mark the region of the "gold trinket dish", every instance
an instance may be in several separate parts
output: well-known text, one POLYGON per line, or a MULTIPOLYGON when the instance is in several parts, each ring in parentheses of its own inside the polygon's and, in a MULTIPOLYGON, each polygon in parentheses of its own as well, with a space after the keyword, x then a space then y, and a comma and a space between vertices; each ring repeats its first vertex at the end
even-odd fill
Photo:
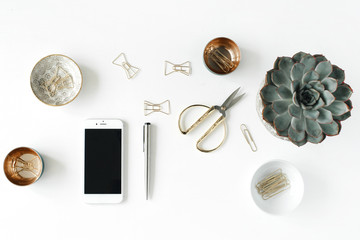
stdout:
POLYGON ((37 181, 41 176, 43 172, 44 166, 43 160, 40 154, 34 150, 30 148, 25 147, 21 147, 13 150, 7 155, 4 161, 4 170, 5 174, 9 181, 16 185, 23 186, 29 185, 37 181))
POLYGON ((31 87, 36 97, 45 104, 53 106, 61 106, 69 103, 76 98, 80 91, 82 86, 82 74, 78 65, 70 58, 64 55, 54 54, 55 55, 50 55, 43 58, 35 65, 32 71, 30 79, 31 87))
POLYGON ((210 41, 206 46, 204 50, 203 56, 205 64, 210 71, 214 73, 224 75, 222 74, 227 74, 232 72, 236 69, 240 62, 240 52, 239 48, 235 42, 228 38, 220 37, 221 38, 216 38, 210 41))

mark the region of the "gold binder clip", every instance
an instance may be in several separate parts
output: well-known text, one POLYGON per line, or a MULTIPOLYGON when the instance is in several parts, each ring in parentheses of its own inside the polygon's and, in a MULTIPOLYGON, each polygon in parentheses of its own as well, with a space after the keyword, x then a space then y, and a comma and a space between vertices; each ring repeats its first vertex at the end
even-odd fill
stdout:
POLYGON ((240 128, 244 136, 252 151, 255 152, 257 151, 257 147, 254 141, 250 132, 245 124, 241 124, 240 127, 240 128))
POLYGON ((212 61, 224 72, 226 73, 230 71, 234 66, 234 63, 227 57, 217 48, 216 48, 212 45, 210 45, 209 48, 209 56, 212 61))
POLYGON ((115 65, 121 66, 125 71, 128 79, 132 79, 139 71, 140 69, 131 65, 127 60, 125 54, 123 53, 122 52, 119 56, 114 59, 112 63, 115 65))
POLYGON ((168 115, 170 114, 170 102, 171 101, 167 100, 163 102, 158 104, 155 104, 148 101, 144 101, 144 115, 146 116, 154 112, 161 112, 168 115))
POLYGON ((165 61, 165 76, 169 75, 170 74, 175 72, 179 72, 188 76, 191 74, 191 63, 188 61, 181 64, 174 64, 168 61, 165 61))

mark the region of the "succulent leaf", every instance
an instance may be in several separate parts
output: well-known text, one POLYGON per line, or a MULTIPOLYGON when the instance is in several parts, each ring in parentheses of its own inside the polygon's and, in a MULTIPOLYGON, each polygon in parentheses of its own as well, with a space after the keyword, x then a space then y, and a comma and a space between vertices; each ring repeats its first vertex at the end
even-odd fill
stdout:
POLYGON ((293 142, 299 142, 303 141, 306 137, 306 135, 305 131, 300 131, 300 132, 295 130, 291 127, 289 127, 288 135, 290 140, 293 142))
POLYGON ((281 70, 276 70, 278 71, 274 71, 274 73, 272 75, 272 82, 278 87, 282 85, 288 87, 290 90, 291 81, 289 77, 281 70))
POLYGON ((279 63, 282 58, 280 57, 279 57, 275 60, 273 69, 278 70, 279 68, 279 63))
POLYGON ((343 70, 337 66, 335 65, 333 65, 333 70, 331 74, 328 76, 331 77, 337 80, 339 85, 343 83, 345 79, 345 75, 344 70, 343 70))
POLYGON ((271 123, 272 124, 274 120, 277 115, 273 110, 271 105, 266 106, 263 110, 263 114, 262 112, 263 118, 263 119, 269 123, 271 123))
POLYGON ((317 121, 306 118, 305 119, 306 130, 307 134, 308 134, 313 137, 318 137, 322 133, 322 129, 320 125, 317 121))
POLYGON ((285 74, 289 74, 290 77, 290 73, 292 68, 294 64, 293 59, 289 57, 282 57, 282 58, 279 63, 279 69, 283 71, 285 74))
POLYGON ((300 107, 300 105, 297 99, 297 94, 295 91, 292 99, 294 104, 298 107, 300 107))
POLYGON ((304 118, 292 118, 291 121, 291 127, 295 129, 296 131, 300 132, 305 130, 305 123, 304 118))
POLYGON ((299 89, 301 85, 301 80, 294 80, 291 85, 291 89, 290 89, 292 93, 294 93, 299 90, 299 89))
POLYGON ((324 107, 328 110, 331 111, 333 116, 339 116, 344 114, 349 111, 348 105, 341 101, 335 100, 331 105, 324 107))
POLYGON ((323 92, 325 89, 324 85, 319 81, 312 81, 308 83, 313 87, 313 88, 319 92, 323 92))
POLYGON ((318 118, 320 114, 318 110, 304 110, 303 112, 305 117, 309 119, 316 120, 318 118))
POLYGON ((324 107, 325 106, 325 102, 321 99, 323 98, 319 98, 317 103, 314 105, 312 109, 315 110, 317 110, 324 107))
POLYGON ((291 90, 284 86, 280 86, 277 90, 279 95, 282 99, 289 99, 291 100, 293 95, 291 91, 291 90))
POLYGON ((301 58, 300 63, 302 63, 306 66, 305 67, 304 71, 307 72, 310 70, 314 69, 316 64, 316 60, 312 55, 308 54, 305 55, 301 58))
POLYGON ((301 116, 302 111, 300 107, 299 107, 294 104, 293 104, 289 106, 289 114, 293 117, 298 118, 302 117, 301 116))
POLYGON ((306 72, 303 77, 302 80, 303 83, 306 84, 310 82, 311 81, 315 81, 319 79, 319 74, 313 70, 309 70, 311 71, 306 72))
POLYGON ((327 90, 325 90, 321 95, 321 96, 325 103, 325 106, 328 106, 332 104, 335 100, 335 98, 331 92, 327 90))
POLYGON ((282 114, 275 117, 274 122, 274 126, 277 131, 282 131, 286 130, 289 126, 290 125, 291 117, 287 111, 282 114))
POLYGON ((280 136, 284 137, 288 137, 288 129, 287 129, 283 131, 276 130, 277 134, 280 136))
POLYGON ((345 120, 351 116, 351 112, 349 111, 350 112, 346 112, 345 114, 338 116, 333 116, 333 118, 334 120, 343 121, 345 120))
POLYGON ((338 87, 338 83, 337 83, 336 79, 328 77, 326 78, 325 78, 320 82, 324 85, 325 89, 329 90, 331 93, 335 92, 338 87))
POLYGON ((317 119, 317 121, 321 124, 330 124, 333 120, 332 113, 329 111, 323 108, 319 108, 321 109, 318 109, 319 115, 317 119))
POLYGON ((324 62, 320 62, 316 67, 315 70, 319 75, 319 79, 321 80, 327 77, 331 74, 332 70, 332 66, 330 62, 331 61, 322 61, 324 62))
POLYGON ((291 100, 277 100, 273 102, 272 107, 275 113, 280 114, 281 114, 288 111, 289 103, 290 105, 291 100))
POLYGON ((304 74, 305 65, 301 63, 297 63, 293 65, 291 71, 291 80, 293 81, 297 80, 301 80, 304 74))
POLYGON ((331 122, 333 123, 327 124, 321 124, 321 127, 323 131, 327 136, 331 136, 338 135, 340 131, 339 124, 335 121, 331 122))
POLYGON ((267 102, 272 102, 276 100, 281 99, 276 89, 278 89, 273 85, 267 85, 263 87, 260 92, 262 99, 266 101, 267 102))
POLYGON ((299 147, 300 147, 306 144, 307 143, 307 139, 302 140, 304 141, 296 142, 291 142, 293 143, 299 147))
POLYGON ((318 63, 323 61, 327 61, 326 57, 320 54, 318 54, 314 55, 314 56, 316 60, 316 64, 318 64, 318 63))
POLYGON ((321 135, 317 137, 313 137, 309 135, 307 135, 307 141, 308 141, 315 144, 320 143, 324 140, 326 135, 325 134, 321 134, 321 135))
POLYGON ((303 52, 299 52, 297 53, 292 57, 295 62, 300 62, 302 58, 306 55, 307 55, 307 54, 303 52))
POLYGON ((351 88, 346 84, 339 85, 337 89, 333 94, 336 100, 345 101, 347 101, 351 96, 353 92, 351 88))
POLYGON ((272 84, 272 80, 271 82, 272 77, 273 76, 271 76, 274 71, 274 69, 271 69, 273 70, 268 71, 266 75, 266 83, 267 85, 272 84))

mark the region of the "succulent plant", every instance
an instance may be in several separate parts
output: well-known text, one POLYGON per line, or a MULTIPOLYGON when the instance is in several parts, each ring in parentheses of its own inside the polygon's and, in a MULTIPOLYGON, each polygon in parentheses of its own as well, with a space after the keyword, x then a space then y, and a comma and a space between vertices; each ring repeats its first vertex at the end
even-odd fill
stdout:
POLYGON ((260 94, 264 107, 262 114, 264 120, 271 124, 279 136, 287 137, 290 141, 298 146, 302 146, 308 142, 315 143, 320 143, 328 136, 339 135, 341 128, 341 121, 345 120, 351 116, 352 104, 350 98, 353 91, 350 86, 344 83, 345 75, 343 70, 337 66, 332 64, 322 55, 312 55, 300 52, 291 57, 278 57, 274 64, 274 68, 267 72, 265 86, 261 89, 260 94))

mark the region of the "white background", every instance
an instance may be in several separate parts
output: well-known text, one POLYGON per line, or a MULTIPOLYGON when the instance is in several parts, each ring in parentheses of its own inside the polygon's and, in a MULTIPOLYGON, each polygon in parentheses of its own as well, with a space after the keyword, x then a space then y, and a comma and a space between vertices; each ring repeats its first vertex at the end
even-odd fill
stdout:
POLYGON ((359 156, 359 97, 360 15, 358 1, 279 1, 241 1, 237 0, 217 1, 32 1, 2 1, 0 5, 0 111, 0 159, 4 159, 9 150, 22 146, 29 146, 39 151, 45 159, 46 169, 41 179, 29 187, 19 187, 9 183, 4 174, 0 174, 0 239, 185 239, 360 239, 359 205, 360 161, 359 156), (271 136, 259 120, 255 106, 255 96, 267 70, 271 69, 276 56, 290 56, 299 51, 322 54, 346 71, 346 82, 354 88, 352 117, 345 121, 340 136, 327 138, 321 145, 308 144, 300 148, 271 136), (125 141, 125 173, 126 201, 116 205, 88 205, 82 202, 83 120, 92 117, 115 117, 124 120, 126 128, 125 141), (303 175, 306 191, 301 205, 290 215, 278 217, 264 213, 253 203, 250 193, 250 182, 253 174, 259 166, 272 159, 285 159, 296 165, 303 175), (183 108, 194 103, 219 104, 238 86, 242 86, 247 93, 246 97, 229 111, 227 120, 229 132, 227 140, 221 149, 208 155, 195 150, 195 141, 199 136, 182 136, 177 127, 177 118, 183 108), (72 57, 79 64, 84 76, 83 88, 75 101, 63 107, 46 106, 34 96, 30 87, 30 72, 39 59, 54 52, 72 57), (220 36, 230 37, 239 45, 242 53, 242 60, 237 70, 228 76, 218 76, 209 72, 203 64, 202 51, 209 40, 220 36), (142 125, 147 120, 154 124, 154 173, 152 199, 145 202, 143 180, 142 125), (110 63, 121 52, 125 52, 130 63, 141 68, 141 72, 132 80, 127 80, 122 69, 110 63), (172 111, 170 116, 155 113, 147 117, 143 116, 143 101, 160 102, 170 98, 172 111), (164 77, 164 60, 176 63, 191 61, 194 73, 189 77, 179 74, 164 77), (240 123, 246 123, 259 147, 258 153, 251 152, 239 129, 240 123))

